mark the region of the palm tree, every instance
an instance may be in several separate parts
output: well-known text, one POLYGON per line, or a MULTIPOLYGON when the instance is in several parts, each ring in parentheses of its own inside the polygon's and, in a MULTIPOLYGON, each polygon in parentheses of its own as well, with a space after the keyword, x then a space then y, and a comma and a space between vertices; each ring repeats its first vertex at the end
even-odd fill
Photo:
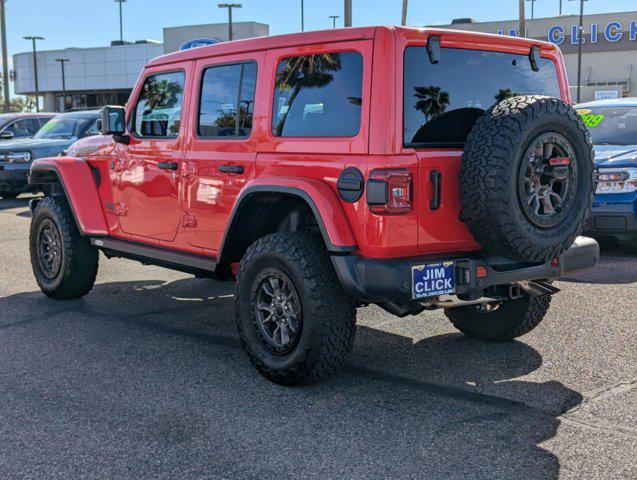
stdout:
POLYGON ((414 107, 418 110, 422 111, 425 116, 427 122, 432 119, 443 114, 450 102, 449 93, 436 86, 417 87, 419 86, 413 88, 417 92, 413 95, 419 99, 414 107))
POLYGON ((276 78, 276 84, 279 91, 282 92, 292 90, 287 100, 288 109, 282 115, 277 124, 275 129, 276 135, 281 136, 286 119, 295 99, 303 88, 319 88, 324 87, 333 81, 335 77, 329 72, 335 72, 341 70, 341 54, 337 53, 329 53, 294 57, 286 60, 279 69, 276 78))
POLYGON ((517 93, 512 90, 508 88, 504 89, 499 89, 498 93, 495 96, 496 102, 498 103, 506 99, 517 95, 517 93))

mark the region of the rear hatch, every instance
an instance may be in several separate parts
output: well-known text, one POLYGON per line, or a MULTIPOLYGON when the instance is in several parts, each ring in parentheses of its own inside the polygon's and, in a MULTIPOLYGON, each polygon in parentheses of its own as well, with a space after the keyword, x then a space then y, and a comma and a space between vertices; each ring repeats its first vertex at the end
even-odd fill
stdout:
POLYGON ((560 97, 557 66, 550 58, 540 58, 538 72, 532 69, 528 54, 506 53, 497 51, 460 48, 446 48, 443 43, 437 64, 433 62, 425 45, 407 46, 404 53, 403 106, 404 117, 403 140, 405 147, 414 149, 419 162, 417 184, 427 186, 420 189, 419 208, 420 214, 418 240, 420 250, 427 253, 472 251, 480 248, 461 219, 460 188, 458 177, 460 170, 462 152, 470 130, 483 112, 499 101, 511 96, 536 94, 560 97))

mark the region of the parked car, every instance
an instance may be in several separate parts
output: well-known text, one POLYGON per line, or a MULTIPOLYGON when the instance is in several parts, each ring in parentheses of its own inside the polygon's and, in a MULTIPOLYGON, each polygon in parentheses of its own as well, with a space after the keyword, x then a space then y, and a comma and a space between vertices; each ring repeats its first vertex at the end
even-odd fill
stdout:
POLYGON ((34 159, 58 155, 80 138, 99 134, 99 123, 101 119, 101 110, 95 110, 58 114, 42 127, 33 138, 26 138, 10 140, 0 143, 0 198, 14 198, 25 191, 32 190, 28 183, 28 176, 31 163, 34 159))
POLYGON ((599 181, 588 225, 589 234, 601 237, 613 237, 621 243, 637 244, 637 98, 626 98, 622 99, 596 101, 578 105, 577 109, 590 131, 595 148, 595 160, 599 173, 599 181))
POLYGON ((12 140, 22 138, 30 138, 34 136, 40 128, 48 122, 52 118, 57 115, 54 113, 9 113, 5 114, 0 114, 0 141, 12 140))
POLYGON ((593 239, 578 237, 589 214, 595 179, 592 145, 588 131, 571 104, 561 51, 555 45, 530 39, 438 29, 369 27, 306 33, 229 42, 167 55, 151 61, 141 74, 128 107, 106 107, 103 112, 103 136, 77 142, 67 156, 37 160, 31 168, 31 184, 48 195, 34 200, 30 242, 34 276, 45 295, 60 300, 82 297, 92 289, 98 268, 98 252, 221 279, 234 279, 236 318, 240 339, 253 365, 268 379, 283 384, 310 383, 334 373, 354 344, 356 308, 372 303, 399 317, 441 307, 458 330, 479 339, 503 341, 525 334, 540 324, 557 289, 550 280, 592 267, 598 261, 599 247, 593 239))

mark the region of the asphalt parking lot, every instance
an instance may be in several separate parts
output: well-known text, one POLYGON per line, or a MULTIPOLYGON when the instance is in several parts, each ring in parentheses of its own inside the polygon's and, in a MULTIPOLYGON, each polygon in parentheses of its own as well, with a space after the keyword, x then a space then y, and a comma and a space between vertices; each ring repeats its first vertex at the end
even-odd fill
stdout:
POLYGON ((550 479, 637 478, 637 250, 605 248, 601 263, 594 271, 558 282, 563 292, 555 297, 549 315, 535 331, 510 344, 492 344, 469 340, 456 332, 440 311, 400 320, 375 307, 360 309, 355 349, 340 376, 312 387, 289 388, 273 385, 259 376, 241 351, 234 327, 231 286, 123 260, 101 260, 98 283, 91 294, 80 300, 63 303, 48 300, 39 292, 31 273, 27 244, 29 220, 27 198, 0 203, 0 479, 220 478, 455 478, 550 479))

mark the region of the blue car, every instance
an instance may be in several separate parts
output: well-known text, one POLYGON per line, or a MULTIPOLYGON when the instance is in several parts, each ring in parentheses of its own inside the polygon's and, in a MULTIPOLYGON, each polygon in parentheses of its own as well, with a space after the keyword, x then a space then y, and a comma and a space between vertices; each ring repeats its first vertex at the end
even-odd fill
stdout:
POLYGON ((101 119, 101 110, 92 110, 57 115, 40 129, 33 138, 9 140, 0 143, 0 198, 14 198, 21 193, 29 190, 28 177, 32 161, 39 158, 59 155, 76 141, 81 138, 99 133, 99 123, 101 119))
POLYGON ((613 237, 621 243, 637 244, 637 97, 612 100, 603 100, 576 105, 578 111, 590 131, 595 149, 595 159, 599 174, 599 181, 588 226, 588 233, 594 236, 605 237, 613 237))

